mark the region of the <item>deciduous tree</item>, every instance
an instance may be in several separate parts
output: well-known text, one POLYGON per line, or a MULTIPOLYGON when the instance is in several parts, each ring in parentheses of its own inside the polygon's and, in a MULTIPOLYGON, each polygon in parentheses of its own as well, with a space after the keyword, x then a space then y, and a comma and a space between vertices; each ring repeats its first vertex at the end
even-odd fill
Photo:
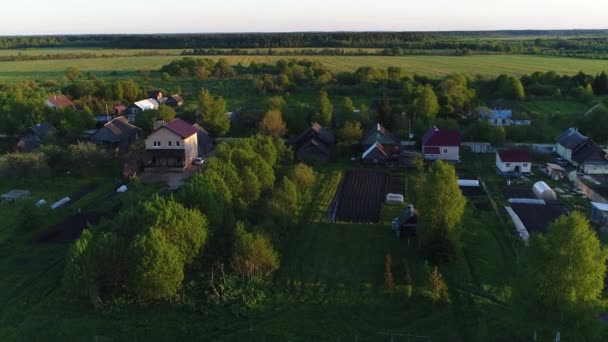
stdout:
POLYGON ((457 183, 455 168, 442 160, 434 162, 429 172, 419 186, 416 198, 420 216, 417 230, 420 244, 424 251, 437 262, 450 259, 454 249, 451 234, 454 228, 461 220, 465 207, 466 201, 457 183))
POLYGON ((427 84, 422 90, 419 97, 415 100, 414 105, 414 112, 418 118, 422 118, 431 119, 435 118, 440 108, 437 97, 431 86, 427 84))
POLYGON ((521 269, 516 286, 514 306, 521 312, 521 324, 529 329, 527 333, 532 334, 532 329, 546 332, 545 336, 559 329, 578 328, 582 325, 597 321, 597 315, 604 285, 608 252, 602 245, 590 225, 588 219, 581 213, 576 212, 559 218, 549 227, 547 234, 533 234, 529 241, 529 245, 521 261, 521 269))
POLYGON ((333 114, 333 107, 328 96, 327 92, 321 90, 317 103, 317 111, 315 117, 315 121, 324 126, 325 126, 331 123, 333 114))
POLYGON ((226 134, 230 128, 230 120, 226 111, 226 102, 222 97, 212 96, 206 89, 201 92, 199 99, 199 117, 204 126, 212 135, 221 136, 226 134))
POLYGON ((287 129, 285 121, 283 119, 281 111, 276 109, 268 111, 264 116, 261 121, 259 125, 259 131, 263 134, 271 136, 275 138, 279 138, 283 136, 287 133, 287 129))

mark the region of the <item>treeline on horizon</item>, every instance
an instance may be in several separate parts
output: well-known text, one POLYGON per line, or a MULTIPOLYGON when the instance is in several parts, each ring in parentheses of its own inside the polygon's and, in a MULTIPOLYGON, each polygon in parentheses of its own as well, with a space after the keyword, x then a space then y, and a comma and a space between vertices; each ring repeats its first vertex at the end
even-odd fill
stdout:
POLYGON ((468 49, 472 51, 523 52, 544 49, 574 51, 581 53, 608 53, 608 30, 522 30, 520 31, 475 31, 465 32, 461 31, 441 32, 312 32, 290 33, 229 33, 195 34, 105 35, 101 34, 91 35, 10 36, 0 37, 0 49, 45 48, 103 48, 126 49, 242 49, 261 48, 265 49, 278 48, 384 48, 421 49, 468 49), (513 39, 500 39, 506 37, 513 37, 513 39))

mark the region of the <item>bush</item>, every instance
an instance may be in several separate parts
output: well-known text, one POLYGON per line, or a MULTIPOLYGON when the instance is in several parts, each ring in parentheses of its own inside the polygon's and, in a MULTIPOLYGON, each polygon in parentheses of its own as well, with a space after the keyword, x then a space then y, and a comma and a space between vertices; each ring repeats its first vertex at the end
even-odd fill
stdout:
POLYGON ((239 222, 236 227, 235 234, 235 240, 234 253, 232 259, 232 267, 239 276, 244 279, 251 279, 255 277, 260 277, 264 278, 268 277, 278 269, 280 262, 278 254, 267 237, 258 233, 250 233, 246 231, 243 224, 239 222))
POLYGON ((49 169, 45 158, 43 154, 38 152, 33 152, 29 153, 11 153, 0 156, 0 174, 4 177, 36 177, 47 176, 49 172, 49 169))
POLYGON ((298 163, 294 168, 292 172, 291 178, 297 187, 299 191, 303 191, 311 187, 315 180, 315 173, 312 167, 302 163, 298 163))
POLYGON ((110 161, 110 157, 108 153, 95 144, 90 142, 80 142, 68 146, 68 151, 71 164, 75 167, 74 171, 80 175, 88 175, 92 174, 100 169, 108 166, 110 161))
POLYGON ((430 290, 433 295, 436 302, 442 305, 448 304, 449 300, 448 291, 448 287, 443 277, 436 266, 435 266, 429 277, 429 282, 430 290))

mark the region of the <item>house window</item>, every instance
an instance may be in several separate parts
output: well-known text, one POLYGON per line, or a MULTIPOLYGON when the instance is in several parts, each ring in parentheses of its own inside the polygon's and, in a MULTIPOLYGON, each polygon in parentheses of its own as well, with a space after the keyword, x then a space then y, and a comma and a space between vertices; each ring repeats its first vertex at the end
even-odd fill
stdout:
POLYGON ((448 153, 448 149, 443 149, 443 153, 446 154, 448 153))
POLYGON ((180 145, 180 141, 176 141, 176 146, 179 147, 180 145))
POLYGON ((161 142, 159 141, 153 141, 153 146, 156 147, 161 147, 161 142))
POLYGON ((506 163, 505 165, 506 167, 510 167, 510 163, 506 163))
POLYGON ((523 167, 527 167, 528 165, 529 164, 525 163, 524 162, 523 167))
POLYGON ((172 142, 170 141, 168 141, 168 146, 171 147, 172 146, 172 142))

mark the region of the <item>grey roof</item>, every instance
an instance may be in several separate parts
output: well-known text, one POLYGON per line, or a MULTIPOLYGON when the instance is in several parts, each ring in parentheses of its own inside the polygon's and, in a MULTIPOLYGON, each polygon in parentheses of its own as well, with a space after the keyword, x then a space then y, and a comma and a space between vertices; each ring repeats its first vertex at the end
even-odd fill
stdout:
POLYGON ((591 140, 587 140, 582 144, 576 147, 572 154, 572 160, 580 164, 587 163, 608 163, 605 152, 591 140))
POLYGON ((327 146, 325 148, 330 148, 334 144, 335 140, 333 134, 319 124, 315 122, 303 133, 293 142, 294 146, 296 150, 310 143, 311 141, 316 140, 315 144, 321 143, 327 146))
POLYGON ((361 138, 362 143, 371 145, 375 142, 379 142, 382 144, 399 144, 399 140, 389 131, 385 128, 379 123, 377 123, 372 127, 366 130, 363 135, 362 140, 361 138))
POLYGON ((50 122, 46 121, 35 125, 31 127, 31 131, 40 139, 42 139, 47 136, 47 135, 52 134, 57 131, 56 130, 55 128, 50 122))
POLYGON ((112 120, 107 123, 100 129, 89 138, 93 141, 104 142, 119 142, 129 137, 130 136, 138 133, 140 129, 137 127, 129 123, 127 117, 121 116, 112 120))
POLYGON ((557 143, 558 143, 568 149, 573 149, 588 140, 588 137, 581 134, 573 128, 569 128, 557 138, 557 143))

